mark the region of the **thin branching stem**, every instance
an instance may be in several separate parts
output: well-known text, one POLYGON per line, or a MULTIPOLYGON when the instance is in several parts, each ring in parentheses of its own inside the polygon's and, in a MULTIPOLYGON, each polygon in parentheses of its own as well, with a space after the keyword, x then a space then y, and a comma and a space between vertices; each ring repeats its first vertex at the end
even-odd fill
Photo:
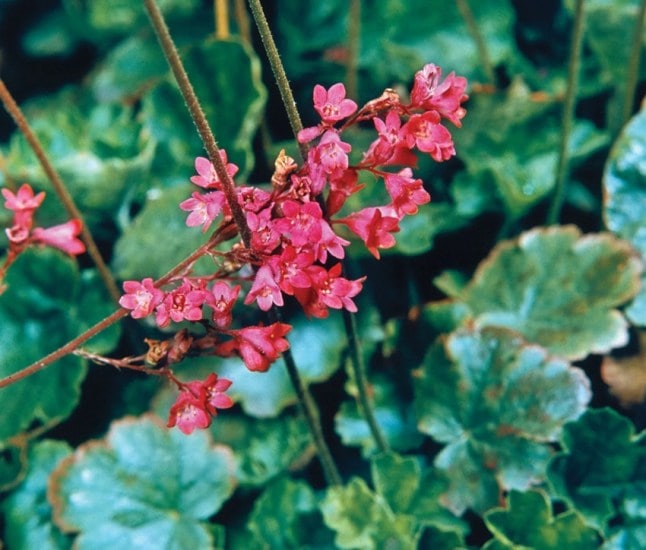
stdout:
POLYGON ((616 129, 615 134, 627 123, 632 113, 634 101, 635 93, 637 86, 642 48, 642 39, 646 22, 646 0, 642 0, 635 24, 630 54, 625 82, 624 96, 622 104, 622 109, 618 127, 616 129))
POLYGON ((547 224, 552 225, 558 223, 564 199, 568 172, 569 157, 568 152, 568 144, 573 123, 575 107, 584 25, 584 0, 576 0, 573 33, 571 41, 570 55, 568 65, 568 76, 561 121, 561 129, 559 153, 553 194, 547 217, 547 224))
POLYGON ((467 0, 456 0, 457 7, 467 27, 468 31, 475 43, 477 49, 481 64, 490 85, 495 87, 496 83, 495 73, 488 49, 482 33, 478 25, 475 17, 467 0))
MULTIPOLYGON (((369 390, 364 362, 353 314, 343 307, 342 313, 351 356, 351 362, 357 386, 359 406, 369 426, 372 435, 378 448, 382 452, 388 450, 388 444, 379 426, 374 413, 374 408, 369 390)), ((256 0, 249 0, 250 7, 264 46, 288 116, 289 122, 295 137, 303 127, 293 94, 260 1, 256 0)), ((308 149, 307 144, 299 144, 302 159, 306 161, 308 149)), ((324 210, 325 205, 321 204, 324 210)))
POLYGON ((229 16, 229 0, 214 0, 215 31, 216 40, 225 40, 230 37, 229 16))
MULTIPOLYGON (((225 195, 236 225, 246 248, 251 248, 251 232, 247 224, 246 218, 237 200, 234 184, 220 157, 220 150, 184 68, 159 8, 154 0, 143 0, 165 56, 177 81, 189 111, 218 176, 222 182, 225 195)), ((307 387, 301 380, 290 350, 288 349, 282 354, 293 382, 297 378, 294 387, 303 410, 327 478, 330 484, 340 484, 340 476, 322 434, 315 403, 309 394, 307 387)), ((277 319, 278 313, 273 309, 272 313, 277 319)))
POLYGON ((106 288, 114 301, 117 302, 121 294, 113 277, 103 258, 85 221, 82 214, 76 205, 66 186, 48 158, 39 140, 31 128, 21 110, 2 80, 0 78, 0 99, 34 152, 46 175, 51 182, 55 192, 61 201, 66 211, 70 217, 79 219, 82 223, 81 235, 89 255, 92 259, 106 288))

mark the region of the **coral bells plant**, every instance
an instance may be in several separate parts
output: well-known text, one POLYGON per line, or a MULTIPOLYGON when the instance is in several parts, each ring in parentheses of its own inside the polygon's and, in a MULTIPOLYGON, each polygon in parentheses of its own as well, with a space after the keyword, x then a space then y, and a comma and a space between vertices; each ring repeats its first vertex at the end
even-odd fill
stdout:
MULTIPOLYGON (((201 156, 195 160, 196 173, 189 181, 204 191, 196 191, 178 206, 189 213, 185 225, 206 230, 220 218, 210 249, 205 250, 219 265, 211 276, 194 277, 184 272, 168 289, 156 289, 151 278, 124 282, 125 293, 118 302, 137 320, 152 315, 160 328, 185 321, 199 324, 208 335, 195 340, 185 353, 239 356, 250 371, 266 371, 288 347, 289 324, 278 322, 232 329, 234 305, 240 296, 245 306, 255 304, 263 311, 284 306, 287 297, 294 297, 308 317, 325 318, 331 309, 358 311, 353 299, 361 292, 365 276, 351 281, 343 276, 342 262, 350 242, 339 233, 344 226, 361 239, 370 253, 379 258, 379 250, 394 247, 402 218, 418 213, 418 207, 432 200, 420 179, 413 177, 418 154, 426 154, 439 163, 456 155, 450 132, 441 122, 445 119, 459 127, 464 114, 466 79, 451 74, 441 82, 441 68, 429 63, 415 75, 409 101, 403 101, 394 90, 387 90, 378 98, 367 102, 360 110, 340 82, 327 89, 317 84, 313 91, 313 105, 321 120, 318 125, 299 131, 298 142, 310 145, 307 157, 301 166, 282 151, 276 162, 271 191, 251 186, 235 186, 236 205, 228 205, 223 183, 211 161, 201 156), (384 187, 392 202, 378 206, 370 206, 339 216, 348 198, 364 189, 362 174, 371 172, 384 187), (350 160, 353 147, 342 139, 343 133, 356 124, 370 122, 375 127, 375 139, 355 164, 350 160), (237 205, 244 214, 244 222, 253 234, 248 247, 244 242, 235 242, 227 253, 215 248, 230 236, 223 231, 234 222, 231 209, 237 205), (235 281, 245 282, 246 290, 241 293, 242 286, 235 281)), ((205 393, 196 381, 188 386, 180 383, 180 392, 170 412, 169 426, 177 426, 185 432, 207 427, 216 409, 198 397, 205 393)), ((240 171, 223 150, 218 153, 230 179, 240 171)), ((218 392, 224 392, 232 382, 222 380, 218 392)))

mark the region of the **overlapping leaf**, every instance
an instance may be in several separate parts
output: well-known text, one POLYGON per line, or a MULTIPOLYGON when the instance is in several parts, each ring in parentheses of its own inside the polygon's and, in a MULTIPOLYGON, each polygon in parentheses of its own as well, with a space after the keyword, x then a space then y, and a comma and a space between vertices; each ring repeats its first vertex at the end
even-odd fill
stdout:
POLYGON ((572 359, 582 358, 591 353, 603 353, 628 342, 627 323, 623 316, 616 308, 630 300, 638 292, 641 263, 629 244, 608 234, 589 234, 582 237, 578 228, 567 226, 532 230, 522 234, 516 241, 503 242, 494 249, 488 258, 481 263, 461 298, 471 309, 478 326, 506 326, 520 332, 528 341, 538 343, 556 354, 572 359))
POLYGON ((52 521, 52 509, 46 497, 49 476, 59 462, 71 453, 71 449, 66 443, 52 440, 47 440, 38 443, 31 448, 29 454, 29 466, 25 478, 21 483, 2 504, 2 509, 5 520, 5 541, 9 548, 38 548, 44 550, 68 550, 71 546, 71 537, 64 535, 52 521))
POLYGON ((503 328, 486 328, 481 330, 465 329, 452 333, 443 345, 439 344, 430 349, 415 379, 415 402, 420 430, 447 445, 436 458, 435 465, 447 472, 451 482, 446 498, 457 514, 469 507, 482 512, 495 505, 502 489, 522 489, 544 478, 545 468, 551 452, 545 443, 556 439, 563 424, 582 413, 590 397, 589 383, 583 372, 560 359, 552 358, 540 347, 526 344, 517 334, 503 328))
MULTIPOLYGON (((645 221, 646 199, 646 109, 642 109, 627 125, 611 152, 605 169, 603 182, 605 194, 604 215, 608 228, 623 238, 627 239, 640 252, 642 259, 646 259, 646 225, 645 221)), ((641 326, 646 326, 646 272, 642 277, 642 287, 640 292, 625 312, 632 322, 641 326)))
POLYGON ((493 509, 485 515, 485 522, 495 537, 483 547, 487 550, 497 550, 523 548, 531 548, 537 550, 587 550, 598 547, 599 538, 595 530, 585 525, 581 517, 574 511, 566 511, 556 516, 552 515, 549 499, 544 493, 537 491, 530 491, 523 493, 512 490, 508 496, 508 507, 493 509))
POLYGON ((114 423, 104 442, 87 443, 62 462, 53 474, 50 497, 54 504, 54 520, 64 531, 78 533, 74 546, 80 549, 112 549, 116 546, 131 548, 171 547, 181 549, 207 548, 213 546, 213 539, 206 520, 220 509, 234 490, 234 463, 230 449, 223 446, 213 447, 207 432, 200 432, 188 437, 176 430, 169 431, 153 417, 131 418, 114 423))
POLYGON ((635 435, 633 426, 628 419, 609 409, 589 411, 577 421, 566 425, 562 437, 563 452, 552 459, 548 472, 550 480, 557 494, 584 515, 586 522, 618 539, 646 540, 646 434, 635 435), (619 516, 622 520, 618 527, 609 526, 608 521, 619 516))

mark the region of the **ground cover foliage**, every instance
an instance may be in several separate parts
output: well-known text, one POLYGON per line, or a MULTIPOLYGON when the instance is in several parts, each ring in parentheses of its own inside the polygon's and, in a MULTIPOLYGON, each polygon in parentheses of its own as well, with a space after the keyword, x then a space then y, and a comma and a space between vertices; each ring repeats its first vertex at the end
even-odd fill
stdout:
MULTIPOLYGON (((160 341, 191 325, 122 318, 82 344, 82 354, 70 353, 27 378, 0 388, 0 546, 10 549, 215 548, 434 548, 638 549, 646 547, 646 150, 645 64, 635 57, 646 45, 646 32, 633 41, 643 4, 637 0, 585 0, 578 67, 568 63, 579 2, 504 0, 470 2, 476 34, 461 2, 374 0, 359 2, 278 0, 263 3, 305 127, 321 122, 312 104, 312 89, 341 82, 359 107, 389 88, 406 97, 417 72, 430 62, 467 79, 466 115, 450 128, 457 155, 442 161, 419 153, 415 173, 432 199, 415 205, 415 214, 401 218, 391 241, 367 247, 349 230, 343 274, 364 287, 352 297, 369 398, 383 441, 379 441, 366 418, 346 322, 334 304, 325 318, 286 291, 282 320, 292 327, 287 337, 300 378, 310 389, 340 480, 330 479, 282 358, 261 373, 244 367, 249 357, 204 355, 187 357, 171 369, 183 381, 205 379, 211 372, 234 383, 226 390, 234 405, 217 413, 207 427, 187 435, 165 424, 179 392, 166 378, 92 361, 93 356, 120 359, 146 354, 145 338, 160 341), (563 122, 573 74, 577 75, 572 118, 563 122)), ((158 278, 206 242, 212 232, 189 226, 179 204, 194 192, 195 160, 206 153, 141 2, 137 0, 42 2, 31 13, 26 1, 0 2, 0 76, 16 96, 43 149, 67 187, 117 282, 158 278)), ((271 191, 275 160, 282 148, 297 160, 299 152, 265 54, 244 3, 230 2, 226 28, 214 31, 214 3, 195 0, 158 1, 218 144, 238 168, 234 182, 271 191)), ((0 379, 12 375, 62 346, 118 309, 87 254, 74 258, 50 247, 34 246, 20 253, 4 273, 0 298, 0 379)), ((50 227, 70 217, 25 137, 7 117, 1 119, 0 184, 15 193, 24 181, 47 195, 37 213, 38 226, 50 227)), ((362 189, 344 202, 345 215, 384 204, 389 195, 375 174, 361 174, 362 189)), ((371 121, 347 128, 342 137, 351 146, 350 163, 358 164, 376 134, 371 121)), ((262 306, 235 305, 233 319, 243 325, 271 323, 262 306)), ((202 258, 192 267, 201 277, 213 272, 212 258, 202 258)), ((0 235, 4 259, 10 255, 12 234, 0 235)), ((2 227, 12 226, 12 209, 0 209, 2 227)), ((221 253, 236 241, 218 243, 221 253)))

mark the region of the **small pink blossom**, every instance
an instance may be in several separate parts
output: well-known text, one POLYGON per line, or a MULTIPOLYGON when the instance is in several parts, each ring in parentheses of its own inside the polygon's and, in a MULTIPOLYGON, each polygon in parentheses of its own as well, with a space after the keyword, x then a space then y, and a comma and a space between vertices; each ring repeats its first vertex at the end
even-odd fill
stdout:
POLYGON ((319 301, 327 307, 335 309, 340 309, 344 308, 351 312, 356 312, 357 308, 352 298, 360 293, 365 277, 352 281, 340 276, 342 267, 341 264, 336 264, 329 271, 320 266, 313 266, 307 271, 312 281, 312 288, 317 292, 319 301))
POLYGON ((190 198, 183 201, 179 205, 181 209, 190 213, 186 220, 186 226, 191 227, 201 226, 204 233, 226 205, 226 199, 224 193, 220 191, 215 191, 210 193, 202 194, 198 192, 193 192, 190 198))
POLYGON ((358 174, 356 170, 352 169, 348 169, 339 174, 335 174, 335 177, 331 178, 329 184, 329 191, 326 203, 328 216, 334 215, 342 208, 346 201, 352 194, 356 193, 366 186, 362 184, 358 184, 358 174))
POLYGON ((427 110, 434 110, 457 126, 461 127, 461 120, 467 112, 461 105, 469 98, 464 92, 467 84, 466 78, 457 76, 452 72, 440 83, 441 73, 441 68, 433 64, 426 64, 424 68, 416 73, 413 87, 411 91, 411 106, 427 110))
POLYGON ((378 249, 385 249, 393 247, 396 243, 394 236, 390 233, 399 231, 399 219, 394 209, 383 207, 369 207, 351 214, 345 218, 336 221, 345 224, 349 229, 360 237, 364 242, 369 251, 379 260, 380 255, 378 249))
MULTIPOLYGON (((195 161, 195 168, 199 175, 190 177, 191 182, 200 187, 208 189, 220 189, 222 184, 217 174, 213 165, 209 159, 204 157, 197 157, 195 161)), ((228 163, 227 155, 225 149, 220 149, 220 157, 226 168, 227 173, 232 179, 239 169, 234 163, 228 163)))
POLYGON ((44 244, 61 250, 70 255, 78 255, 84 253, 86 249, 84 243, 76 237, 81 233, 82 225, 81 220, 73 219, 61 224, 47 228, 36 227, 32 232, 32 238, 34 242, 44 244))
POLYGON ((423 183, 421 179, 416 179, 412 177, 412 170, 409 168, 405 168, 396 174, 388 173, 384 175, 385 185, 388 192, 393 201, 392 205, 400 219, 405 215, 412 215, 418 213, 418 206, 430 202, 430 195, 423 187, 423 183))
POLYGON ((436 111, 428 111, 422 114, 412 115, 402 130, 405 134, 409 146, 416 146, 420 151, 429 153, 434 160, 438 162, 445 161, 455 155, 455 148, 449 131, 439 123, 440 117, 436 111))
POLYGON ((201 384, 204 389, 207 409, 214 417, 217 413, 217 409, 224 409, 231 408, 234 404, 232 398, 224 393, 232 384, 230 380, 218 377, 216 373, 211 373, 201 384))
POLYGON ((284 303, 282 294, 279 285, 271 268, 266 265, 262 265, 257 272, 252 287, 249 292, 244 301, 245 304, 250 304, 255 300, 262 311, 268 311, 274 304, 282 307, 284 303))
POLYGON ((236 188, 238 202, 245 211, 258 212, 263 209, 266 208, 271 198, 271 194, 259 188, 250 186, 236 188))
POLYGON ((211 422, 211 415, 207 412, 204 398, 203 396, 197 397, 188 391, 181 391, 178 396, 175 402, 170 408, 167 426, 169 428, 177 426, 184 434, 189 435, 196 429, 204 429, 210 426, 211 422))
POLYGON ((273 220, 272 208, 267 208, 257 213, 253 212, 247 212, 246 217, 247 223, 252 234, 251 239, 251 245, 254 250, 266 254, 270 254, 280 245, 281 235, 274 225, 273 220))
POLYGON ((31 229, 33 214, 40 205, 44 199, 46 193, 42 192, 35 195, 30 185, 24 182, 15 194, 7 188, 2 188, 1 192, 5 200, 4 207, 14 212, 13 224, 21 226, 31 229))
POLYGON ((346 92, 344 85, 341 83, 336 83, 327 90, 322 86, 318 84, 314 86, 313 95, 314 108, 319 114, 324 123, 334 123, 350 116, 357 110, 357 105, 353 100, 345 98, 346 92))
POLYGON ((143 318, 149 315, 154 311, 155 307, 161 303, 164 298, 165 294, 162 290, 155 288, 152 278, 144 278, 141 282, 131 280, 123 282, 123 288, 126 293, 119 300, 119 305, 126 309, 130 309, 132 317, 136 319, 143 318))
POLYGON ((317 158, 324 170, 328 174, 333 174, 347 169, 349 163, 348 154, 351 150, 350 144, 343 142, 335 131, 329 130, 323 134, 318 144, 314 149, 317 158))
POLYGON ((294 246, 287 245, 282 252, 280 256, 275 256, 271 258, 271 264, 275 271, 280 272, 280 289, 288 295, 293 295, 296 288, 307 288, 311 283, 309 276, 307 274, 306 269, 314 263, 314 254, 312 250, 302 249, 298 251, 294 246))
POLYGON ((393 164, 414 166, 416 163, 416 158, 409 145, 401 128, 401 120, 399 114, 396 110, 390 110, 386 115, 385 120, 375 117, 373 122, 378 133, 378 138, 370 146, 364 157, 363 164, 372 165, 389 165, 393 164))
POLYGON ((281 208, 284 217, 273 220, 273 225, 276 231, 289 238, 292 245, 298 247, 303 246, 309 243, 314 243, 320 240, 322 232, 321 226, 322 218, 322 210, 318 203, 313 201, 302 204, 296 201, 291 200, 287 200, 282 203, 281 208))
POLYGON ((232 320, 232 310, 241 288, 239 285, 231 287, 223 281, 217 281, 211 289, 211 297, 205 302, 212 308, 213 312, 212 318, 216 325, 222 329, 228 327, 232 320))
POLYGON ((289 343, 284 337, 291 329, 291 325, 277 322, 267 326, 252 326, 241 329, 229 331, 232 339, 217 346, 217 353, 226 357, 236 353, 241 357, 249 370, 265 372, 273 362, 279 358, 281 353, 289 349, 289 343))
POLYGON ((180 286, 166 293, 164 300, 156 307, 156 322, 159 327, 166 327, 172 321, 177 323, 184 320, 191 321, 198 321, 203 319, 202 306, 210 300, 208 291, 202 285, 196 286, 197 282, 184 279, 180 286))

